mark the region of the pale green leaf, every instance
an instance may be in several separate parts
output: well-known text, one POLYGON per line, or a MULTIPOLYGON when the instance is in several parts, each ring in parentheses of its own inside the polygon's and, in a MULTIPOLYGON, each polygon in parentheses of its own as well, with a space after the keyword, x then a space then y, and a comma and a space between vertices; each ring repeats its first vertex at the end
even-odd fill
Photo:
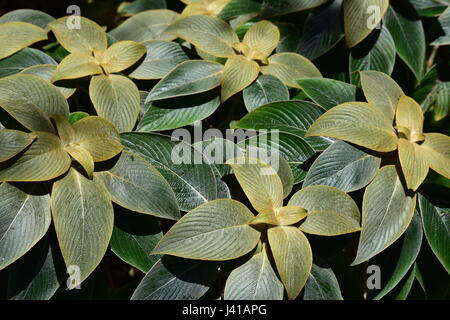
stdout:
POLYGON ((83 53, 77 53, 79 52, 70 54, 63 59, 57 67, 55 72, 52 77, 52 82, 68 79, 74 79, 89 76, 89 75, 102 74, 103 72, 102 68, 92 55, 88 55, 83 53))
POLYGON ((16 130, 10 130, 2 129, 0 132, 0 162, 3 162, 15 156, 22 151, 32 143, 36 137, 35 135, 16 130))
POLYGON ((0 25, 9 22, 25 22, 33 24, 43 29, 48 30, 47 24, 55 20, 53 17, 46 13, 38 10, 30 9, 17 9, 3 14, 0 18, 0 25))
POLYGON ((76 281, 71 285, 76 286, 88 277, 101 261, 108 247, 113 228, 114 213, 112 204, 108 192, 101 181, 94 176, 94 180, 89 180, 72 168, 67 175, 53 185, 51 203, 53 220, 60 248, 67 267, 72 266, 79 266, 80 276, 79 282, 76 281))
POLYGON ((238 201, 225 199, 208 202, 194 209, 181 218, 165 235, 153 251, 153 254, 167 254, 187 258, 202 260, 228 260, 240 257, 253 249, 257 244, 261 234, 247 224, 254 217, 250 210, 238 201))
POLYGON ((221 101, 224 102, 230 98, 230 97, 248 87, 258 76, 260 69, 258 64, 254 61, 249 60, 243 56, 239 55, 235 55, 228 58, 223 70, 220 81, 221 83, 221 101))
POLYGON ((304 289, 303 300, 343 300, 341 292, 338 281, 335 274, 331 268, 320 267, 314 264, 313 264, 312 268, 311 273, 305 285, 304 289))
POLYGON ((146 47, 143 45, 134 41, 120 41, 115 43, 111 46, 104 52, 103 57, 102 66, 107 73, 114 73, 122 71, 130 67, 138 61, 146 52, 146 47))
POLYGON ((263 57, 267 57, 271 54, 278 44, 280 37, 280 33, 277 26, 268 21, 264 20, 256 23, 248 30, 244 37, 242 42, 250 47, 251 50, 257 51, 258 54, 262 54, 263 57))
POLYGON ((429 167, 435 171, 447 178, 450 179, 450 137, 446 135, 438 133, 425 133, 425 140, 421 146, 428 160, 429 167))
POLYGON ((29 67, 43 64, 48 65, 57 65, 56 61, 51 57, 39 50, 32 48, 25 48, 7 58, 0 60, 0 78, 1 78, 18 73, 29 67))
POLYGON ((47 32, 43 29, 32 24, 24 22, 9 22, 0 24, 0 42, 2 45, 0 48, 0 60, 5 58, 24 48, 29 46, 34 43, 40 41, 47 39, 47 32))
POLYGON ((287 87, 277 78, 273 76, 267 75, 261 75, 249 86, 243 90, 243 97, 246 107, 249 112, 255 109, 260 106, 268 104, 272 102, 279 101, 284 101, 289 100, 289 93, 287 87))
POLYGON ((415 192, 425 179, 427 175, 429 170, 429 166, 427 162, 427 156, 424 149, 416 143, 401 138, 398 142, 398 153, 401 166, 404 178, 405 178, 408 189, 414 190, 415 192))

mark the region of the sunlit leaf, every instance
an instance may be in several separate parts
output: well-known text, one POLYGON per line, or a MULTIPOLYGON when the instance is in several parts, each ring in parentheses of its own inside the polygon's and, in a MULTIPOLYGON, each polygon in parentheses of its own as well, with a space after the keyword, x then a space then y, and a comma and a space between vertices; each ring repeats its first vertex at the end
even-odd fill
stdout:
POLYGON ((151 164, 139 156, 124 150, 113 168, 107 171, 96 173, 96 176, 100 178, 104 183, 110 194, 113 201, 130 210, 173 220, 179 219, 180 215, 175 195, 167 181, 164 178, 151 164))
POLYGON ((368 260, 388 247, 398 239, 405 231, 409 225, 413 216, 416 202, 416 196, 413 197, 406 193, 401 180, 394 165, 389 165, 382 168, 374 179, 365 190, 362 212, 362 226, 357 255, 352 265, 358 264, 368 260))
POLYGON ((288 52, 284 53, 278 53, 268 58, 268 65, 261 67, 261 73, 272 75, 280 79, 285 85, 296 88, 300 88, 296 81, 300 79, 307 78, 322 77, 320 71, 315 67, 313 63, 306 58, 298 54, 288 52))
POLYGON ((42 132, 34 132, 36 139, 27 150, 11 163, 7 161, 0 166, 0 181, 44 181, 56 178, 65 173, 69 168, 71 164, 71 160, 67 153, 64 151, 62 142, 58 137, 50 133, 42 132))
POLYGON ((36 76, 19 74, 0 79, 0 106, 20 123, 30 130, 54 132, 54 128, 49 118, 51 116, 57 114, 67 117, 69 113, 69 106, 66 100, 60 91, 55 87, 46 81, 36 76))
POLYGON ((222 199, 208 202, 194 209, 181 218, 164 236, 152 252, 155 254, 167 254, 185 258, 189 258, 201 260, 230 260, 241 256, 247 253, 254 248, 259 240, 260 233, 247 224, 254 216, 247 207, 235 200, 222 199))
POLYGON ((94 116, 90 116, 82 119, 73 124, 73 128, 75 132, 75 138, 73 142, 74 143, 88 151, 91 155, 95 162, 104 161, 112 158, 122 151, 123 148, 120 139, 119 135, 115 127, 108 121, 100 117, 94 116))
POLYGON ((263 223, 271 225, 280 226, 287 226, 292 225, 298 222, 303 219, 307 216, 307 212, 303 207, 288 205, 290 206, 286 206, 277 208, 271 208, 263 210, 258 216, 253 219, 250 223, 254 225, 263 223))
POLYGON ((103 61, 102 66, 106 72, 111 73, 119 72, 124 70, 128 68, 137 62, 146 52, 146 47, 139 43, 132 41, 121 41, 116 43, 111 46, 104 52, 103 57, 103 61))
POLYGON ((106 34, 102 28, 96 23, 82 16, 67 16, 58 19, 48 24, 49 27, 55 35, 59 43, 68 51, 72 53, 82 53, 88 55, 92 55, 94 49, 102 51, 106 50, 107 46, 107 39, 106 34), (79 20, 79 26, 77 24, 79 20))
POLYGON ((0 59, 5 58, 22 49, 36 42, 47 39, 47 34, 45 30, 29 23, 23 22, 9 22, 0 24, 0 42, 2 45, 0 48, 0 59))
POLYGON ((13 157, 22 151, 32 143, 36 137, 34 134, 28 134, 24 132, 15 130, 8 130, 2 129, 4 130, 0 130, 0 162, 3 162, 13 157))
POLYGON ((281 283, 273 269, 265 248, 261 252, 255 255, 247 262, 241 266, 233 270, 227 279, 224 291, 224 300, 282 300, 284 292, 283 284, 281 283))
POLYGON ((344 192, 335 188, 327 186, 310 186, 302 189, 292 196, 288 204, 294 206, 299 206, 307 210, 307 218, 300 226, 300 230, 313 234, 330 236, 360 231, 360 215, 359 210, 353 199, 344 192))
POLYGON ((406 96, 402 96, 398 103, 396 115, 396 121, 397 131, 398 129, 401 133, 404 127, 407 129, 407 138, 414 142, 423 140, 423 134, 422 136, 424 117, 423 112, 420 106, 411 98, 406 96))
POLYGON ((276 47, 280 39, 280 33, 277 26, 268 21, 264 20, 254 24, 247 32, 244 37, 243 43, 249 46, 252 50, 256 50, 257 52, 262 54, 264 57, 268 57, 276 47))
POLYGON ((30 194, 13 185, 6 183, 0 184, 0 270, 11 264, 35 245, 45 234, 50 225, 51 219, 49 194, 30 194))
POLYGON ((229 57, 224 67, 223 72, 221 76, 221 99, 223 103, 230 98, 230 97, 248 87, 258 76, 260 68, 256 62, 249 60, 243 56, 239 55, 234 55, 236 56, 229 57))
POLYGON ((3 14, 0 18, 0 25, 9 22, 25 22, 33 24, 43 29, 48 30, 47 24, 55 20, 53 17, 46 13, 38 10, 30 9, 17 9, 3 14))
POLYGON ((52 78, 52 82, 67 79, 74 79, 92 75, 104 73, 103 72, 101 67, 92 56, 82 53, 72 53, 63 59, 57 67, 55 72, 52 78))
POLYGON ((398 144, 398 152, 403 174, 405 178, 408 188, 415 191, 425 179, 428 173, 429 167, 427 161, 427 157, 423 149, 417 144, 409 141, 405 139, 399 139, 398 144))
POLYGON ((311 248, 307 239, 301 231, 295 227, 274 227, 267 230, 269 242, 276 265, 279 274, 286 289, 289 299, 295 299, 298 295, 308 279, 312 266, 312 253, 311 248))
POLYGON ((62 179, 56 182, 53 186, 51 201, 52 214, 59 245, 67 267, 72 266, 78 266, 80 273, 80 279, 76 279, 72 285, 76 286, 87 278, 98 265, 106 252, 111 236, 113 228, 114 213, 109 194, 102 182, 98 180, 94 175, 94 180, 89 180, 72 168, 67 175, 62 179))
POLYGON ((225 22, 217 18, 200 15, 195 15, 184 18, 173 23, 166 31, 169 32, 191 43, 205 52, 218 57, 226 57, 234 55, 233 45, 239 41, 238 37, 231 27, 225 22))
POLYGON ((81 147, 77 146, 68 146, 64 149, 70 154, 70 156, 75 160, 81 165, 88 175, 89 179, 93 177, 94 169, 94 160, 90 153, 85 149, 81 147))
POLYGON ((438 133, 425 133, 425 140, 421 146, 422 149, 424 149, 424 153, 427 157, 428 163, 431 168, 432 169, 445 177, 450 179, 450 137, 446 135, 438 133))

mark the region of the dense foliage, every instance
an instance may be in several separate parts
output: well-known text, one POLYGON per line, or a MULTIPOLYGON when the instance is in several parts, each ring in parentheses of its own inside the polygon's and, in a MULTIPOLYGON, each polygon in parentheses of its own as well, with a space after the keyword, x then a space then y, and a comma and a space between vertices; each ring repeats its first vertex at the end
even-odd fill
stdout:
POLYGON ((58 18, 34 9, 13 10, 0 16, 0 297, 8 299, 217 299, 236 300, 450 299, 450 128, 450 1, 442 0, 242 0, 137 0, 114 6, 114 22, 105 27, 93 21, 101 18, 101 10, 89 11, 58 18))

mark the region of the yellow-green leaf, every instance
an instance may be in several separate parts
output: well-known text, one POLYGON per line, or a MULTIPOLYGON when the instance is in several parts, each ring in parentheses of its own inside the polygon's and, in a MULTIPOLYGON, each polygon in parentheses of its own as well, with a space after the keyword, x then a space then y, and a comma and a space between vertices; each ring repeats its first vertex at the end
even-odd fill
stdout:
POLYGON ((427 158, 429 166, 435 171, 447 178, 450 179, 450 137, 443 134, 437 133, 425 133, 425 140, 421 146, 424 150, 424 152, 427 158))
POLYGON ((65 173, 70 168, 71 160, 67 153, 64 150, 60 139, 53 134, 45 132, 34 132, 33 134, 37 137, 34 143, 16 160, 12 164, 7 162, 0 165, 0 181, 44 181, 53 179, 65 173))
POLYGON ((0 79, 0 106, 20 123, 28 129, 32 131, 45 131, 54 132, 55 130, 50 120, 50 116, 57 114, 68 117, 69 113, 69 106, 63 94, 54 86, 45 80, 33 75, 18 74, 0 79))
POLYGON ((260 70, 259 65, 254 61, 249 60, 243 56, 240 55, 230 56, 225 64, 221 78, 221 99, 223 103, 230 98, 230 97, 246 88, 248 86, 257 78, 260 70))
POLYGON ((59 115, 55 115, 50 118, 54 121, 54 122, 56 126, 57 132, 58 135, 64 145, 71 143, 74 139, 75 134, 73 129, 67 118, 63 116, 59 115))
POLYGON ((145 46, 137 42, 133 41, 121 41, 114 44, 105 51, 103 55, 103 61, 102 66, 106 72, 110 73, 114 73, 122 71, 128 68, 134 64, 145 54, 147 50, 145 46))
POLYGON ((293 195, 288 204, 290 206, 300 206, 306 209, 308 214, 305 220, 300 226, 300 230, 312 234, 327 236, 332 236, 355 232, 360 230, 360 213, 358 207, 352 198, 344 192, 336 188, 327 186, 309 186, 299 191, 293 195))
POLYGON ((385 14, 389 6, 389 0, 344 0, 343 5, 344 26, 347 45, 351 48, 358 44, 368 36, 378 25, 385 14))
POLYGON ((0 162, 3 162, 15 156, 22 151, 32 143, 36 137, 34 134, 28 134, 24 132, 16 130, 10 130, 2 129, 0 132, 0 162))
POLYGON ((268 21, 263 20, 254 24, 247 32, 244 37, 243 43, 247 45, 252 49, 260 53, 265 57, 269 56, 277 46, 280 39, 280 33, 277 26, 268 21))
POLYGON ((206 0, 202 1, 183 1, 187 3, 187 5, 180 15, 184 17, 195 15, 200 15, 217 16, 225 6, 231 0, 206 0))
POLYGON ((243 157, 232 159, 226 162, 231 166, 238 181, 252 205, 259 213, 266 209, 281 207, 283 203, 283 186, 280 178, 275 170, 266 163, 254 158, 243 157))
POLYGON ((32 24, 23 22, 7 22, 9 23, 0 24, 0 59, 5 58, 26 47, 27 47, 36 42, 47 39, 47 32, 43 29, 32 24))
POLYGON ((101 181, 99 181, 96 177, 92 180, 86 178, 74 169, 71 169, 67 175, 53 185, 51 204, 53 220, 61 252, 67 267, 72 266, 78 266, 80 273, 79 283, 72 283, 73 288, 86 279, 101 261, 107 249, 112 233, 114 216, 113 207, 108 192, 101 181))
POLYGON ((390 76, 384 73, 376 71, 364 71, 360 72, 362 89, 367 100, 370 104, 381 109, 388 118, 393 122, 399 100, 404 94, 403 90, 400 87, 390 76))
POLYGON ((320 72, 310 60, 296 53, 286 52, 278 53, 268 58, 268 65, 260 67, 263 74, 269 74, 274 76, 281 80, 285 85, 296 88, 300 88, 296 80, 307 78, 321 78, 322 76, 320 72))
POLYGON ((273 227, 268 230, 268 236, 269 242, 276 265, 279 274, 286 289, 289 299, 295 299, 303 288, 308 278, 312 268, 312 253, 310 245, 304 234, 297 227, 273 227))
POLYGON ((228 57, 234 55, 233 44, 240 42, 236 34, 228 24, 220 19, 212 17, 199 15, 195 15, 181 19, 173 23, 167 30, 167 32, 172 33, 185 40, 191 43, 205 52, 217 57, 228 57))
POLYGON ((69 153, 71 157, 79 163, 84 169, 88 175, 89 178, 92 179, 94 172, 94 160, 90 153, 85 149, 79 146, 69 144, 69 145, 65 147, 65 151, 69 153))
POLYGON ((401 138, 398 142, 398 152, 402 170, 403 174, 405 178, 408 189, 415 191, 425 179, 427 175, 429 170, 429 166, 427 162, 427 157, 423 148, 417 144, 401 138))
POLYGON ((399 101, 396 114, 396 126, 398 131, 405 133, 403 130, 406 129, 407 139, 413 142, 419 141, 423 141, 424 136, 422 135, 423 129, 424 116, 421 107, 411 98, 407 96, 402 96, 399 101))
POLYGON ((95 49, 102 51, 106 50, 107 46, 107 39, 105 31, 96 23, 86 18, 79 16, 67 16, 56 20, 48 24, 49 27, 56 37, 59 43, 67 50, 72 53, 83 53, 91 56, 93 49, 95 49), (77 25, 77 21, 79 21, 79 25, 77 25))
POLYGON ((248 208, 240 202, 229 199, 221 199, 207 202, 194 209, 182 217, 164 236, 154 249, 152 254, 167 254, 185 258, 201 260, 210 260, 217 261, 235 259, 251 251, 257 244, 260 238, 260 232, 259 232, 247 224, 255 217, 248 208))
POLYGON ((107 119, 113 123, 120 132, 124 132, 131 131, 135 125, 140 111, 140 97, 138 87, 129 79, 120 75, 98 75, 91 79, 89 90, 90 97, 98 115, 107 119))
POLYGON ((358 102, 351 102, 342 104, 332 108, 316 120, 307 132, 307 136, 327 136, 347 141, 380 152, 389 152, 397 149, 397 137, 392 124, 388 118, 378 109, 366 103, 358 102))
POLYGON ((95 116, 90 116, 82 119, 73 124, 73 128, 75 132, 75 138, 73 143, 87 150, 92 156, 95 162, 105 161, 112 158, 121 152, 123 148, 118 131, 109 121, 103 118, 95 116))
POLYGON ((278 226, 286 226, 294 224, 305 218, 307 216, 307 212, 305 209, 298 206, 284 206, 286 207, 272 208, 264 210, 249 223, 251 224, 259 224, 263 223, 278 226))
POLYGON ((88 55, 83 53, 72 53, 65 57, 60 63, 57 67, 54 74, 53 73, 52 82, 67 79, 74 79, 92 75, 104 73, 103 72, 102 68, 92 55, 88 55))

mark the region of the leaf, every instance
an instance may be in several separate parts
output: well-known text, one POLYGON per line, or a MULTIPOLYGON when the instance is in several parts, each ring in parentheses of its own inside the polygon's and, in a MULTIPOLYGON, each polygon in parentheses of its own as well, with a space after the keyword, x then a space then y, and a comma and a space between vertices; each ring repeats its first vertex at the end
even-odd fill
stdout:
POLYGON ((226 281, 224 296, 224 300, 282 300, 284 292, 283 284, 281 283, 272 267, 265 248, 259 253, 254 255, 251 259, 241 266, 233 270, 226 281))
POLYGON ((296 53, 284 52, 286 53, 277 53, 268 58, 268 66, 261 66, 261 73, 268 75, 272 75, 280 79, 285 85, 296 88, 300 88, 299 87, 296 81, 297 80, 305 78, 322 77, 320 71, 315 67, 313 63, 306 58, 296 53))
POLYGON ((450 215, 448 208, 440 208, 435 206, 423 196, 419 194, 419 203, 423 225, 425 234, 429 244, 433 252, 447 272, 450 272, 450 261, 448 253, 450 246, 450 225, 449 221, 450 215))
POLYGON ((0 18, 0 25, 9 22, 25 22, 30 23, 39 27, 46 30, 48 29, 47 24, 56 19, 44 12, 38 10, 28 9, 17 9, 3 14, 0 18))
MULTIPOLYGON (((51 82, 51 80, 56 70, 57 66, 52 64, 42 64, 40 65, 36 65, 28 67, 20 72, 20 74, 25 74, 34 75, 39 77, 47 81, 47 82, 51 82)), ((57 86, 58 90, 59 89, 66 99, 67 99, 74 94, 73 93, 77 90, 74 88, 68 88, 60 86, 57 86)))
POLYGON ((34 132, 36 139, 32 145, 22 154, 16 159, 3 163, 0 167, 0 181, 45 181, 54 179, 65 173, 70 167, 71 163, 71 159, 64 150, 61 140, 56 136, 52 134, 44 132, 34 132))
POLYGON ((0 78, 1 78, 18 73, 31 66, 45 64, 49 64, 53 65, 57 63, 51 57, 44 53, 36 49, 32 48, 25 48, 9 57, 4 59, 0 61, 0 78))
POLYGON ((49 117, 53 115, 58 114, 67 117, 69 113, 69 106, 66 100, 60 91, 55 87, 46 81, 35 76, 19 74, 0 79, 0 107, 2 108, 29 130, 54 132, 54 128, 50 121, 49 117))
POLYGON ((184 135, 178 135, 174 133, 172 137, 158 134, 144 133, 127 133, 121 135, 125 149, 139 155, 154 165, 169 183, 177 198, 180 210, 187 211, 191 210, 203 203, 217 198, 217 185, 215 175, 213 170, 213 166, 204 161, 201 154, 190 145, 190 140, 186 141, 184 135), (178 140, 179 137, 184 139, 178 140))
POLYGON ((388 118, 390 120, 394 120, 394 118, 399 100, 404 95, 403 91, 397 83, 389 76, 381 72, 375 71, 364 71, 360 73, 362 89, 368 102, 373 106, 380 109, 388 118))
POLYGON ((2 183, 0 187, 0 270, 11 264, 23 255, 29 250, 44 236, 48 229, 51 221, 49 194, 30 194, 22 190, 17 186, 6 183, 2 183))
POLYGON ((8 300, 49 300, 56 292, 60 285, 58 278, 65 273, 64 267, 60 262, 59 252, 57 252, 53 242, 51 244, 48 235, 39 242, 25 255, 11 266, 8 284, 7 296, 8 300))
POLYGON ((311 272, 307 281, 304 288, 303 300, 343 300, 341 292, 338 281, 332 269, 320 267, 314 264, 313 264, 311 272))
POLYGON ((234 55, 233 45, 239 42, 237 35, 227 23, 217 18, 201 15, 195 15, 193 16, 189 16, 176 21, 167 30, 167 32, 171 33, 191 43, 203 51, 217 57, 228 57, 234 55))
POLYGON ((410 141, 414 142, 423 140, 423 127, 424 117, 423 112, 420 106, 411 98, 406 96, 402 96, 398 103, 396 114, 396 122, 397 130, 401 132, 406 128, 407 133, 407 137, 410 141))
POLYGON ((341 13, 342 0, 337 0, 311 11, 306 19, 302 35, 299 41, 299 47, 298 52, 307 58, 313 60, 323 55, 335 46, 344 36, 344 34, 340 19, 341 13), (323 23, 325 21, 328 23, 323 23))
POLYGON ((122 71, 130 67, 136 63, 146 52, 146 47, 138 42, 132 41, 119 41, 114 44, 107 49, 103 54, 103 61, 102 65, 107 73, 114 73, 122 71))
POLYGON ((280 37, 280 33, 277 26, 268 21, 264 20, 256 23, 248 30, 244 37, 242 42, 250 47, 250 49, 258 52, 258 54, 262 54, 262 56, 267 57, 271 54, 278 44, 280 37))
POLYGON ((110 32, 113 37, 120 41, 126 40, 130 40, 138 42, 142 42, 152 40, 167 40, 169 41, 175 39, 175 36, 167 33, 166 30, 173 22, 179 18, 179 14, 173 11, 164 9, 158 9, 156 10, 147 10, 134 15, 121 24, 110 32))
POLYGON ((94 49, 101 51, 105 51, 107 47, 107 39, 106 34, 102 28, 98 24, 93 21, 81 16, 76 17, 77 21, 74 21, 75 16, 67 16, 58 19, 48 24, 49 27, 54 34, 59 43, 68 51, 71 53, 79 53, 88 55, 92 55, 94 49), (79 20, 79 26, 77 24, 79 20))
POLYGON ((163 256, 144 277, 133 294, 130 300, 196 300, 202 297, 208 290, 215 280, 218 274, 217 265, 214 263, 198 260, 191 260, 168 256, 163 256))
POLYGON ((277 78, 269 75, 261 75, 249 86, 243 90, 243 97, 246 107, 249 112, 255 109, 260 106, 268 104, 272 102, 289 100, 289 94, 288 90, 284 84, 277 78))
POLYGON ((158 84, 153 87, 148 96, 146 102, 195 94, 208 91, 220 85, 220 80, 223 68, 221 64, 209 61, 197 60, 189 60, 180 64, 167 74, 158 84))
POLYGON ((0 162, 3 162, 13 157, 22 151, 27 147, 34 141, 35 137, 33 134, 28 134, 24 132, 15 130, 10 130, 2 129, 0 132, 0 162))
POLYGON ((364 195, 362 213, 362 226, 357 255, 352 265, 356 265, 371 258, 384 250, 397 240, 405 231, 410 224, 413 216, 416 200, 416 196, 412 197, 406 193, 394 165, 389 165, 380 169, 379 173, 366 189, 364 195))
POLYGON ((175 195, 167 182, 159 172, 148 162, 136 154, 124 151, 113 168, 107 171, 95 173, 102 180, 109 192, 113 201, 122 206, 130 210, 142 213, 153 215, 158 217, 176 220, 180 217, 178 206, 176 200, 175 195))
POLYGON ((374 31, 363 42, 351 49, 350 60, 350 71, 353 84, 358 84, 359 78, 357 71, 371 70, 385 73, 389 75, 392 74, 395 65, 396 53, 395 43, 389 31, 384 24, 381 28, 374 31))
POLYGON ((330 236, 338 235, 355 232, 360 230, 360 215, 358 207, 351 197, 341 190, 327 186, 308 186, 295 193, 291 198, 288 204, 290 206, 299 206, 307 210, 307 219, 300 225, 299 229, 307 233, 319 235, 330 236))
POLYGON ((126 3, 118 8, 118 12, 124 14, 129 14, 134 15, 143 11, 145 11, 155 9, 163 9, 167 7, 166 0, 136 0, 130 3, 126 3))
POLYGON ((373 264, 378 265, 383 272, 384 276, 381 278, 382 284, 380 290, 370 290, 368 293, 368 297, 372 299, 377 300, 382 298, 395 289, 395 288, 407 274, 416 260, 421 247, 423 235, 421 219, 417 212, 415 213, 410 225, 401 239, 400 239, 389 248, 375 258, 373 264))
POLYGON ((51 80, 54 82, 61 80, 70 79, 75 79, 97 74, 103 74, 102 68, 93 57, 83 53, 72 53, 65 57, 60 63, 57 67, 55 72, 51 80))
POLYGON ((425 140, 421 146, 422 149, 427 158, 429 166, 435 171, 445 177, 450 179, 450 137, 443 134, 435 133, 425 133, 425 140))
POLYGON ((147 54, 142 62, 129 76, 135 79, 160 79, 164 77, 179 64, 189 59, 179 44, 171 42, 154 40, 143 43, 146 46, 147 54))
POLYGON ((263 210, 261 213, 250 222, 251 225, 263 224, 267 224, 277 226, 287 226, 295 224, 303 219, 307 216, 306 210, 298 206, 285 206, 283 207, 271 208, 263 210))
POLYGON ((263 0, 263 6, 261 15, 264 17, 283 15, 299 11, 310 9, 324 4, 327 0, 263 0))
POLYGON ((432 42, 431 41, 431 45, 437 46, 442 45, 449 45, 450 43, 450 10, 447 6, 447 9, 440 15, 435 28, 440 30, 439 31, 439 37, 432 42))
POLYGON ((108 160, 120 153, 123 149, 118 132, 111 123, 100 117, 94 116, 90 116, 82 119, 73 124, 72 126, 75 133, 75 138, 74 143, 88 151, 96 162, 108 160))
POLYGON ((132 131, 137 121, 140 109, 140 100, 139 91, 135 83, 124 76, 118 75, 99 75, 92 78, 89 87, 89 94, 98 115, 110 121, 117 129, 120 132, 132 131))
POLYGON ((150 253, 158 242, 162 237, 162 233, 159 221, 154 217, 121 210, 116 210, 114 225, 111 241, 111 249, 120 259, 133 266, 145 273, 149 271, 152 266, 159 260, 159 256, 150 255, 150 253))
POLYGON ((268 237, 273 256, 275 261, 278 272, 286 289, 288 296, 291 300, 296 298, 307 281, 312 267, 312 253, 310 245, 306 237, 300 230, 295 227, 274 227, 269 229, 268 230, 268 237))
POLYGON ((11 55, 20 50, 29 46, 34 43, 47 39, 47 34, 45 30, 32 24, 24 22, 9 22, 0 24, 0 41, 3 45, 0 49, 0 59, 3 59, 11 55))
POLYGON ((228 58, 223 70, 220 81, 221 83, 221 99, 222 103, 229 99, 230 97, 248 87, 258 76, 260 69, 258 64, 254 61, 249 60, 245 57, 241 55, 236 55, 228 58))
POLYGON ((326 136, 343 140, 380 152, 389 152, 397 149, 397 137, 392 125, 386 116, 377 108, 365 103, 359 102, 352 102, 342 104, 331 109, 315 121, 308 131, 306 136, 326 136))
POLYGON ((314 162, 311 166, 305 178, 303 186, 318 185, 325 185, 337 188, 345 192, 352 192, 361 189, 371 182, 380 167, 381 159, 371 155, 343 141, 336 141, 321 154, 314 162))
POLYGON ((309 98, 310 98, 316 103, 325 109, 328 110, 337 105, 347 102, 355 101, 357 97, 357 87, 337 80, 321 78, 308 78, 306 79, 296 80, 299 86, 309 98))
POLYGON ((180 219, 164 236, 154 249, 152 254, 167 254, 190 259, 219 261, 237 258, 251 251, 258 244, 260 233, 247 224, 254 217, 250 210, 238 201, 226 199, 221 199, 208 202, 192 210, 180 219))
POLYGON ((216 111, 220 104, 220 98, 217 93, 206 93, 183 97, 161 100, 157 100, 150 103, 148 109, 142 118, 138 125, 137 131, 143 132, 160 131, 174 129, 193 124, 197 121, 202 120, 208 117, 216 111))
POLYGON ((88 178, 92 179, 94 172, 94 160, 90 153, 85 149, 81 147, 73 146, 69 146, 65 148, 65 149, 73 159, 77 161, 83 168, 87 174, 88 178))
POLYGON ((437 16, 443 12, 446 8, 447 7, 443 4, 436 3, 438 2, 434 0, 410 0, 411 3, 419 14, 423 17, 430 17, 437 16))
POLYGON ((400 57, 414 73, 417 79, 421 79, 424 70, 426 45, 424 31, 422 23, 420 19, 411 4, 406 2, 398 3, 393 2, 386 15, 385 22, 394 40, 396 46, 397 52, 400 57))
POLYGON ((427 161, 427 157, 420 145, 409 141, 405 139, 399 139, 398 144, 398 152, 399 158, 401 165, 404 178, 405 178, 408 189, 415 191, 422 183, 425 179, 429 171, 429 167, 427 161))
POLYGON ((283 202, 283 186, 280 178, 275 170, 266 163, 257 159, 245 157, 246 158, 236 158, 226 161, 231 166, 236 177, 239 183, 253 207, 259 212, 260 212, 266 209, 281 207, 283 202))
POLYGON ((376 27, 378 25, 388 9, 389 5, 389 0, 371 0, 367 1, 353 0, 344 0, 343 5, 344 26, 347 45, 352 48, 366 38, 376 27))
POLYGON ((83 176, 74 169, 71 169, 67 175, 62 179, 56 182, 53 186, 51 202, 53 220, 55 227, 59 244, 66 266, 78 266, 80 271, 80 279, 75 279, 80 283, 73 283, 73 288, 83 281, 88 277, 101 261, 107 249, 112 233, 114 216, 112 204, 108 192, 102 183, 94 176, 94 180, 89 180, 83 176))

